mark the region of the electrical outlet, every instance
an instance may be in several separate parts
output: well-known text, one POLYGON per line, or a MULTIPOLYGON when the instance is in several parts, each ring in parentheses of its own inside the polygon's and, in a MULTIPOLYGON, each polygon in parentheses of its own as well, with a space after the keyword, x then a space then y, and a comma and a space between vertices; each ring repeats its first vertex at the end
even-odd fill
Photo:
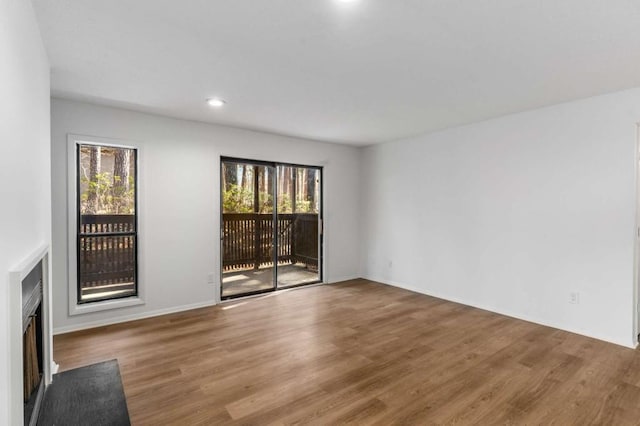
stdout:
POLYGON ((212 272, 207 275, 207 282, 210 283, 215 283, 215 279, 214 272, 213 274, 212 272))
POLYGON ((569 303, 572 304, 579 304, 580 302, 580 296, 579 292, 571 292, 569 296, 569 303))

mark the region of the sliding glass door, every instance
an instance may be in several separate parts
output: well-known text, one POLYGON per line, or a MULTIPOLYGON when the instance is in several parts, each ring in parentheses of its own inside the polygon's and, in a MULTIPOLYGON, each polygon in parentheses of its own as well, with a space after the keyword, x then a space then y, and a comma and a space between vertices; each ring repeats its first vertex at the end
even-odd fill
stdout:
POLYGON ((277 280, 277 286, 281 288, 295 286, 320 281, 320 229, 321 195, 320 169, 310 167, 279 165, 277 169, 278 173, 278 206, 277 213, 280 256, 277 280))
POLYGON ((222 209, 221 232, 222 274, 222 297, 226 298, 241 295, 255 294, 275 289, 275 271, 273 263, 275 234, 273 201, 275 197, 274 186, 276 168, 270 165, 229 160, 224 160, 221 166, 221 205, 222 209))
POLYGON ((223 299, 272 291, 276 289, 321 282, 321 238, 322 234, 321 217, 321 168, 224 158, 221 163, 221 295, 223 299))

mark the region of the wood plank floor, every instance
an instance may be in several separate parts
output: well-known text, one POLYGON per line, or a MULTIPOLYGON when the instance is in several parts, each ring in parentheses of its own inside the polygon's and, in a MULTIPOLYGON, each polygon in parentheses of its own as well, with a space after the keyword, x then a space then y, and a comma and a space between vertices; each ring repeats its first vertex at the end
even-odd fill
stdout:
POLYGON ((299 289, 197 310, 57 336, 54 340, 54 357, 63 370, 114 358, 118 358, 133 425, 296 424, 504 424, 613 425, 640 424, 640 352, 577 335, 364 280, 355 280, 344 283, 299 289))

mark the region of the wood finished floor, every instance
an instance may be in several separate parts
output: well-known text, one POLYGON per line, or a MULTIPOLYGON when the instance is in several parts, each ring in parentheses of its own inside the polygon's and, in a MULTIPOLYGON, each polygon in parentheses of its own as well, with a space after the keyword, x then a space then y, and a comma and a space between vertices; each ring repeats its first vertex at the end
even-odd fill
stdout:
POLYGON ((298 424, 504 424, 613 425, 640 424, 640 352, 611 344, 360 279, 343 283, 288 291, 269 296, 59 336, 54 338, 54 358, 64 370, 117 357, 133 425, 298 424))

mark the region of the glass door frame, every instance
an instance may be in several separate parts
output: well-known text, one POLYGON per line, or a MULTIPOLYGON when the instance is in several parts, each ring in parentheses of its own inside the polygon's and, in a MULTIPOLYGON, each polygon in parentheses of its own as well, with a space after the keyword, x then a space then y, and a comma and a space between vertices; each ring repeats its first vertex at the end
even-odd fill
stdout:
POLYGON ((278 286, 278 222, 278 166, 314 169, 318 171, 320 179, 319 188, 320 200, 318 210, 318 280, 287 286, 281 289, 291 289, 324 282, 324 258, 323 254, 324 244, 324 170, 322 166, 317 166, 249 159, 225 156, 221 156, 219 164, 219 187, 220 191, 219 198, 219 248, 220 252, 219 263, 220 272, 219 277, 220 281, 219 295, 221 301, 269 293, 281 290, 278 286), (272 223, 274 231, 272 237, 273 287, 265 289, 230 295, 223 295, 224 261, 224 210, 223 205, 224 197, 223 178, 223 163, 232 163, 268 167, 274 170, 272 223))

